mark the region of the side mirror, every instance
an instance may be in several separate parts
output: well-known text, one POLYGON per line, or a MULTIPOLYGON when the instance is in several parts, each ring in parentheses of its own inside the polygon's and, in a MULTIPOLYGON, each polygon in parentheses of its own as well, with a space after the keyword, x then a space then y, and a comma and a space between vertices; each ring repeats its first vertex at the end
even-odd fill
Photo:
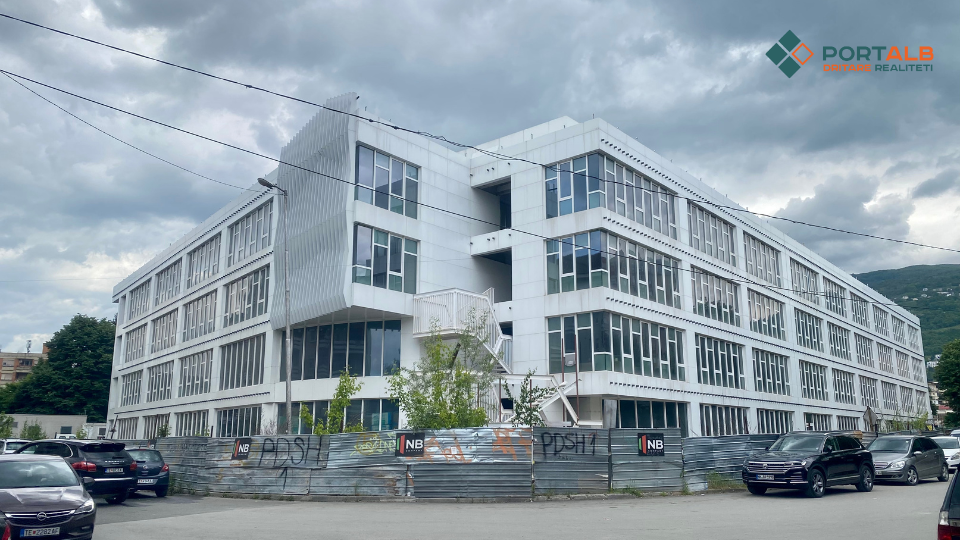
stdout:
POLYGON ((95 482, 94 478, 90 477, 83 477, 82 479, 84 487, 87 488, 91 488, 95 483, 95 482))
POLYGON ((914 456, 918 456, 922 455, 922 451, 916 451, 912 453, 914 456))
POLYGON ((828 454, 833 452, 832 448, 827 447, 823 449, 823 453, 828 454))

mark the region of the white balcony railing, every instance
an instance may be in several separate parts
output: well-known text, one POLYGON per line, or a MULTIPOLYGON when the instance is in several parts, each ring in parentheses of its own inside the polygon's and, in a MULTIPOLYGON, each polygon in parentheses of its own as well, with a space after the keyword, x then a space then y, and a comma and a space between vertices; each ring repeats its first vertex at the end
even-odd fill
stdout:
POLYGON ((434 325, 441 336, 458 335, 469 329, 477 333, 488 350, 500 360, 500 365, 507 373, 511 373, 512 359, 512 342, 509 336, 504 335, 495 316, 493 306, 493 289, 491 288, 482 294, 456 289, 449 289, 414 295, 413 337, 428 337, 434 329, 434 325))

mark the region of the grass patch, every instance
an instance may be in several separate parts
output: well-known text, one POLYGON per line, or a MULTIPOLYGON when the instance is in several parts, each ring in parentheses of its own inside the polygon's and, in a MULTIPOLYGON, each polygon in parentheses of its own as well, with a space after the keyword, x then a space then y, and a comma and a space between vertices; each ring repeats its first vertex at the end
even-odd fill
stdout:
POLYGON ((744 490, 746 487, 740 479, 733 479, 716 472, 709 472, 706 477, 708 489, 714 491, 744 490))
POLYGON ((632 495, 638 498, 642 498, 645 496, 644 492, 639 489, 631 487, 625 487, 627 488, 612 489, 610 493, 615 493, 632 495))

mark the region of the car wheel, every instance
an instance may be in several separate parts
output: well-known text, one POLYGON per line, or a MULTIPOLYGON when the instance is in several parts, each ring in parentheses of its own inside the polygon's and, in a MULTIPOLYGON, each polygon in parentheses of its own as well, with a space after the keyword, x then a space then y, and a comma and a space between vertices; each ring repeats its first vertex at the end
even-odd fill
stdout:
POLYGON ((761 495, 765 494, 768 488, 763 486, 760 486, 752 484, 747 484, 747 488, 750 493, 756 495, 761 495))
POLYGON ((104 498, 108 504, 114 505, 121 504, 127 500, 128 496, 127 492, 122 493, 112 496, 104 498))
POLYGON ((906 476, 906 485, 916 486, 919 482, 919 477, 917 472, 915 468, 911 466, 908 470, 906 476))
POLYGON ((813 468, 808 475, 808 485, 805 491, 806 497, 819 498, 823 496, 825 491, 825 479, 823 473, 819 470, 813 468))
POLYGON ((941 482, 945 482, 948 480, 949 470, 947 464, 942 464, 941 469, 940 475, 936 478, 941 482))
POLYGON ((157 497, 162 498, 167 496, 168 492, 168 487, 162 487, 164 488, 160 488, 155 491, 157 497))
POLYGON ((872 470, 867 465, 862 465, 860 469, 859 481, 856 485, 857 490, 861 492, 868 492, 872 491, 874 483, 874 476, 872 470))

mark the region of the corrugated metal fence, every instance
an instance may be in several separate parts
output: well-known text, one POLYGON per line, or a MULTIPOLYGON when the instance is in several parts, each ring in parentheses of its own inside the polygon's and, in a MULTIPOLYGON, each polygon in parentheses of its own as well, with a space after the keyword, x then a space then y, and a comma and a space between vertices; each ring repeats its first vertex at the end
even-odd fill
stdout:
POLYGON ((398 456, 397 435, 411 432, 388 431, 319 436, 296 436, 252 437, 247 458, 232 460, 237 440, 196 437, 159 439, 156 446, 163 454, 179 486, 200 493, 221 493, 281 495, 312 495, 437 498, 528 498, 532 495, 599 493, 624 489, 656 491, 704 490, 713 476, 738 481, 742 460, 775 442, 776 435, 681 438, 679 429, 475 428, 423 432, 423 451, 398 456))

